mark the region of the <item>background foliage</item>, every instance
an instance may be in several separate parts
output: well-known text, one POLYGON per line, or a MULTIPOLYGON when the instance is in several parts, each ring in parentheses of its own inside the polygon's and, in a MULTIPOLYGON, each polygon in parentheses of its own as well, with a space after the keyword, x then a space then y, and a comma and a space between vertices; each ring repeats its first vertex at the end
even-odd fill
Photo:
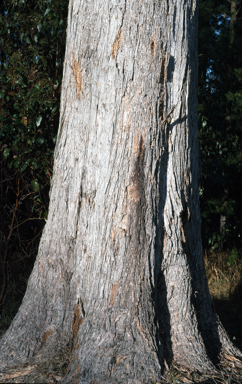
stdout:
POLYGON ((200 190, 201 198, 202 224, 202 232, 204 247, 214 251, 215 249, 241 247, 242 213, 242 107, 242 57, 241 53, 242 39, 242 16, 241 1, 234 0, 230 1, 206 0, 200 0, 199 29, 199 90, 198 94, 199 102, 199 136, 201 148, 202 173, 200 190))
POLYGON ((39 240, 47 215, 49 199, 48 195, 52 170, 53 154, 58 125, 62 69, 64 55, 67 11, 68 1, 48 0, 37 1, 29 0, 4 0, 0 5, 0 116, 1 202, 1 227, 0 231, 1 243, 1 278, 0 301, 2 311, 2 319, 6 319, 12 310, 5 305, 10 301, 15 302, 17 308, 25 290, 27 278, 32 268, 36 254, 39 240))
MULTIPOLYGON (((1 327, 7 326, 17 310, 24 294, 28 277, 33 266, 41 233, 47 216, 49 199, 48 195, 52 171, 54 146, 58 127, 60 96, 65 43, 65 37, 68 0, 41 0, 37 2, 32 0, 5 0, 0 3, 0 160, 1 164, 0 187, 0 244, 1 286, 0 291, 1 327)), ((242 61, 241 53, 242 39, 242 12, 240 0, 200 0, 199 31, 199 135, 201 150, 201 184, 200 188, 202 219, 202 237, 207 256, 212 251, 226 249, 226 260, 223 264, 230 269, 240 263, 242 216, 242 184, 241 180, 242 164, 242 61)))

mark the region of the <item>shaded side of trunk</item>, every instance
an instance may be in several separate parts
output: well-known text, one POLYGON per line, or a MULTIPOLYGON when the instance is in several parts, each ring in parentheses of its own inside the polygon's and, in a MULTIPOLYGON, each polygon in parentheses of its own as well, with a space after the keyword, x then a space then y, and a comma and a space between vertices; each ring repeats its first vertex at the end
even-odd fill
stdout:
POLYGON ((208 290, 202 257, 198 187, 197 102, 197 54, 196 50, 197 12, 197 1, 141 1, 94 1, 70 0, 59 134, 56 149, 49 216, 40 245, 38 256, 23 303, 14 321, 2 340, 1 351, 3 367, 25 362, 31 357, 33 362, 44 361, 64 352, 66 348, 72 349, 72 356, 65 382, 89 383, 93 382, 148 383, 160 379, 165 366, 173 361, 198 371, 212 371, 223 350, 237 353, 227 338, 214 312, 208 290))

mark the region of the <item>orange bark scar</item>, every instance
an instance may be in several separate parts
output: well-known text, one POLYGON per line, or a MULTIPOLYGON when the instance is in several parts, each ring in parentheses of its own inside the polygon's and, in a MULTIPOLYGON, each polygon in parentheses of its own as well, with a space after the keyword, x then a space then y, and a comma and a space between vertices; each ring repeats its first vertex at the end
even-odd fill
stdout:
POLYGON ((114 59, 115 58, 120 47, 120 44, 122 36, 122 29, 120 28, 114 42, 112 46, 112 59, 114 59))
POLYGON ((184 230, 183 225, 181 222, 181 227, 182 239, 183 243, 186 243, 185 231, 184 230))
POLYGON ((120 356, 116 358, 116 365, 120 365, 125 358, 125 356, 120 356))
POLYGON ((83 319, 80 315, 80 312, 78 304, 76 304, 74 314, 74 318, 72 322, 72 328, 73 338, 75 338, 78 332, 80 325, 82 325, 83 321, 83 319))
POLYGON ((111 240, 113 243, 114 239, 114 238, 116 234, 116 228, 115 226, 112 230, 111 235, 111 240))
POLYGON ((118 291, 119 282, 116 282, 118 283, 112 285, 112 289, 110 301, 109 305, 112 306, 114 305, 116 297, 116 295, 118 291))
POLYGON ((2 381, 3 380, 8 380, 16 378, 22 376, 24 376, 32 372, 36 369, 36 365, 34 366, 30 366, 26 367, 19 371, 1 376, 1 383, 2 381))
POLYGON ((53 334, 53 331, 51 330, 46 330, 48 331, 44 332, 41 339, 42 343, 45 343, 49 337, 53 334))
POLYGON ((80 61, 77 61, 74 57, 72 68, 75 81, 76 88, 78 97, 80 98, 80 95, 83 88, 84 83, 83 80, 82 73, 82 69, 80 63, 80 61))
POLYGON ((134 146, 135 164, 133 168, 132 179, 131 177, 132 185, 131 191, 132 197, 132 199, 136 202, 138 202, 141 198, 143 185, 142 184, 143 168, 144 156, 144 152, 145 148, 143 139, 142 134, 140 138, 139 139, 139 135, 136 135, 134 142, 134 146))

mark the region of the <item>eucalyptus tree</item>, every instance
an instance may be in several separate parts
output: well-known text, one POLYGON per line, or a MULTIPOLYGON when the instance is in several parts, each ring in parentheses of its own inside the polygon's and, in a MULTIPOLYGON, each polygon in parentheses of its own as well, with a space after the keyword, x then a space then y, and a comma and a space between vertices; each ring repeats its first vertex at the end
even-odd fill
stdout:
MULTIPOLYGON (((32 380, 41 365, 47 373, 52 359, 59 358, 68 350, 71 354, 64 382, 91 383, 149 383, 162 380, 161 375, 172 362, 200 372, 215 372, 215 365, 226 358, 234 361, 242 355, 230 342, 214 311, 207 284, 201 247, 198 178, 199 164, 197 128, 197 1, 167 1, 145 0, 138 2, 127 0, 70 0, 62 92, 60 121, 54 160, 54 168, 50 199, 49 215, 40 244, 37 258, 22 305, 12 324, 2 339, 0 353, 3 370, 18 365, 24 381, 32 380)), ((2 381, 14 374, 4 371, 2 381)))

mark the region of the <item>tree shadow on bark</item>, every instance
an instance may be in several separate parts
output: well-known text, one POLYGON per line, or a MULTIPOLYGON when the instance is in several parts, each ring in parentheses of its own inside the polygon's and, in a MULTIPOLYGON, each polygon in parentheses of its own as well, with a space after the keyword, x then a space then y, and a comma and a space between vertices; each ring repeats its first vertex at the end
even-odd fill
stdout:
MULTIPOLYGON (((221 360, 221 355, 224 351, 225 345, 222 345, 221 338, 227 337, 221 334, 222 330, 209 292, 205 269, 204 260, 201 254, 198 255, 194 254, 194 247, 196 239, 189 236, 192 232, 192 228, 195 224, 199 230, 197 237, 201 244, 201 229, 200 214, 198 218, 193 216, 192 214, 190 219, 185 212, 185 217, 183 219, 185 235, 187 241, 183 244, 184 250, 188 257, 188 262, 190 267, 190 271, 192 279, 192 295, 191 300, 195 310, 198 324, 198 330, 202 337, 207 354, 212 363, 217 367, 221 360)), ((192 135, 188 135, 189 139, 188 147, 199 154, 199 144, 197 139, 196 142, 192 141, 192 135)), ((189 196, 188 200, 190 204, 189 208, 190 212, 194 212, 193 207, 196 202, 193 201, 192 196, 189 196)), ((194 107, 194 103, 190 98, 188 108, 191 111, 194 107)), ((194 126, 194 124, 191 120, 191 114, 188 117, 188 126, 194 126)), ((195 195, 199 196, 199 192, 198 190, 199 184, 197 181, 195 195)), ((200 163, 199 158, 195 167, 198 167, 197 176, 199 173, 200 163)), ((186 209, 186 196, 183 196, 183 204, 186 209)), ((188 193, 191 194, 191 188, 188 193)), ((200 205, 198 199, 197 204, 200 205)), ((201 246, 201 252, 202 254, 202 244, 201 246)))
MULTIPOLYGON (((187 258, 191 279, 192 292, 190 299, 196 315, 198 331, 202 338, 208 357, 215 366, 219 364, 221 356, 222 348, 221 337, 219 333, 219 324, 213 303, 209 294, 205 271, 204 261, 201 256, 202 248, 197 254, 196 240, 201 242, 200 233, 194 236, 194 231, 193 227, 200 229, 200 218, 196 216, 197 212, 193 205, 199 204, 196 200, 198 195, 198 185, 190 185, 185 197, 185 191, 181 191, 182 197, 183 210, 181 219, 183 224, 184 234, 183 250, 187 258), (194 187, 195 191, 190 192, 194 187)), ((156 304, 157 317, 160 324, 161 336, 163 340, 164 350, 164 358, 168 363, 172 361, 173 354, 172 349, 170 320, 170 316, 167 301, 167 290, 164 276, 161 269, 162 258, 158 255, 162 253, 162 245, 157 242, 156 251, 157 253, 155 270, 161 272, 157 272, 156 279, 158 289, 154 293, 154 300, 156 304)), ((197 142, 192 142, 194 135, 188 135, 189 139, 188 148, 198 153, 197 142)), ((188 120, 185 115, 168 126, 170 133, 176 124, 181 124, 183 119, 188 120)), ((164 210, 165 198, 160 204, 160 211, 163 215, 164 210)), ((166 170, 162 178, 162 185, 166 187, 166 170)), ((159 228, 158 238, 162 238, 162 228, 159 228)), ((194 122, 188 121, 188 127, 194 127, 194 122)), ((196 159, 197 164, 192 164, 193 168, 198 166, 198 160, 196 159)), ((166 196, 162 192, 160 196, 166 196)), ((165 164, 167 164, 168 159, 166 159, 165 164)), ((194 108, 194 104, 190 108, 194 108)))
MULTIPOLYGON (((204 262, 202 254, 201 228, 199 196, 199 184, 197 180, 197 186, 195 183, 195 191, 191 190, 190 185, 187 192, 188 196, 183 193, 182 197, 184 210, 182 219, 186 240, 183 244, 184 251, 187 256, 191 277, 192 290, 191 301, 195 310, 196 314, 198 330, 203 340, 208 357, 215 366, 219 364, 221 358, 222 348, 221 337, 219 333, 219 324, 215 310, 208 288, 204 262), (196 217, 196 212, 194 216, 195 205, 198 205, 198 209, 199 217, 196 217), (199 234, 193 235, 193 228, 195 225, 199 234), (195 245, 198 240, 201 245, 200 250, 195 245), (191 212, 191 216, 187 213, 187 212, 191 212), (200 254, 196 254, 197 249, 200 254)), ((194 141, 194 135, 188 135, 189 138, 188 147, 199 154, 198 140, 194 141)), ((192 172, 192 174, 199 175, 200 162, 197 155, 193 155, 195 159, 191 167, 198 168, 196 172, 192 172)), ((188 115, 188 127, 194 127, 195 124, 192 120, 191 115, 188 115)), ((194 102, 190 98, 188 108, 190 110, 194 109, 194 102)))
MULTIPOLYGON (((167 183, 167 175, 168 153, 166 150, 164 154, 161 158, 159 165, 157 168, 155 178, 159 181, 160 199, 158 203, 158 213, 155 217, 155 226, 157 230, 155 242, 155 265, 154 270, 155 280, 155 284, 152 291, 152 298, 154 303, 155 315, 155 320, 157 323, 157 333, 156 338, 158 347, 161 344, 162 349, 158 355, 161 367, 163 372, 171 366, 173 357, 171 335, 170 315, 167 300, 167 289, 164 274, 162 270, 163 252, 164 230, 164 210, 166 197, 167 183)), ((165 131, 163 131, 163 141, 166 145, 168 147, 165 131)))

